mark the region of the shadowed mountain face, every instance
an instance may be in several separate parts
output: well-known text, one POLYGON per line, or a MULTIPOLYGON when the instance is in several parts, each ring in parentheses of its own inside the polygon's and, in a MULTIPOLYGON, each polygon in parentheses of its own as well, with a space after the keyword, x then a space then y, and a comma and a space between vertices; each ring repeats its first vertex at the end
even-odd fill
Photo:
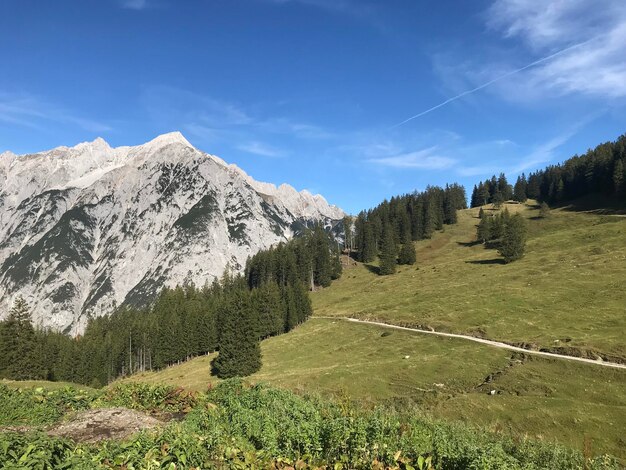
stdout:
POLYGON ((22 294, 31 307, 35 323, 74 333, 81 332, 89 317, 105 314, 120 304, 145 305, 152 300, 161 287, 191 282, 201 285, 220 276, 227 265, 236 270, 242 269, 248 256, 294 236, 306 226, 318 221, 333 228, 343 216, 343 211, 329 204, 320 196, 298 191, 287 185, 276 186, 255 181, 237 167, 196 149, 179 133, 170 133, 140 146, 112 148, 102 139, 68 148, 62 147, 38 154, 17 156, 9 152, 0 155, 0 317, 6 315, 16 295, 22 294))

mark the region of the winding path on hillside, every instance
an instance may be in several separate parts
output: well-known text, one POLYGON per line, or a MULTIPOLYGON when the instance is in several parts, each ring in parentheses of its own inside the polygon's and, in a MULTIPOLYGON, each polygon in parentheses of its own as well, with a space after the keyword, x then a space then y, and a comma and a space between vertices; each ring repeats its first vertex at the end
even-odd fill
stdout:
POLYGON ((436 336, 460 339, 471 341, 502 349, 533 355, 579 362, 600 366, 626 370, 626 364, 615 363, 600 359, 596 360, 555 353, 526 349, 501 342, 466 335, 441 332, 401 326, 380 322, 363 320, 347 317, 313 316, 313 318, 348 321, 351 322, 372 325, 381 327, 427 334, 436 336))

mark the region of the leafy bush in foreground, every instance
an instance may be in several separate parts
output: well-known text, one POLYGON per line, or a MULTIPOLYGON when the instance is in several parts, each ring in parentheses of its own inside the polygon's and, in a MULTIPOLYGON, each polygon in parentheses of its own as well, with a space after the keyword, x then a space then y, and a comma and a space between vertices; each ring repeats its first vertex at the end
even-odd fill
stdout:
POLYGON ((95 396, 93 393, 68 387, 60 390, 47 390, 43 388, 25 389, 14 389, 0 383, 0 425, 38 425, 49 424, 59 420, 66 412, 88 409, 95 396))
MULTIPOLYGON (((465 426, 434 422, 411 413, 382 408, 367 411, 344 403, 336 403, 261 386, 249 386, 237 379, 224 382, 206 394, 190 395, 170 387, 139 385, 119 385, 101 394, 95 393, 84 402, 69 390, 59 392, 59 399, 45 399, 51 410, 74 409, 84 406, 126 406, 132 408, 189 411, 184 421, 172 423, 161 431, 143 432, 124 442, 109 441, 99 445, 78 444, 37 432, 24 435, 11 432, 0 433, 0 468, 80 468, 154 469, 159 468, 243 468, 425 469, 583 469, 617 469, 620 465, 609 456, 586 461, 578 451, 530 440, 517 440, 487 433, 465 426)), ((11 402, 23 407, 37 402, 40 392, 15 392, 2 387, 0 398, 13 397, 11 402)), ((0 403, 0 425, 6 424, 6 401, 0 403)), ((51 422, 55 416, 43 413, 41 421, 51 422)))

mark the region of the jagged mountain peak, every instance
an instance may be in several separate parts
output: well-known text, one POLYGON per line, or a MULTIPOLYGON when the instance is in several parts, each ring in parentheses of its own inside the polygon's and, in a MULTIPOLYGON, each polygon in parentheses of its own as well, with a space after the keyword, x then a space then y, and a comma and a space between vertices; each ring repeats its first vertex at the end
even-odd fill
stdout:
POLYGON ((162 287, 191 282, 202 285, 221 275, 225 267, 242 270, 247 258, 260 250, 291 238, 313 223, 322 223, 330 229, 338 225, 344 213, 320 196, 298 191, 288 184, 277 186, 256 181, 239 168, 193 147, 179 131, 159 136, 142 145, 113 148, 101 138, 71 147, 59 147, 47 152, 18 156, 4 152, 0 167, 0 318, 7 314, 16 295, 22 295, 31 306, 36 324, 75 333, 81 332, 90 316, 105 314, 122 304, 144 305, 150 302, 162 287))
POLYGON ((160 135, 143 145, 144 147, 148 147, 155 148, 162 147, 173 144, 179 144, 190 147, 193 147, 180 131, 176 131, 171 132, 160 135))
POLYGON ((83 142, 76 145, 71 148, 80 152, 85 150, 89 151, 90 150, 103 150, 108 151, 113 150, 108 143, 102 137, 98 137, 90 142, 83 142))

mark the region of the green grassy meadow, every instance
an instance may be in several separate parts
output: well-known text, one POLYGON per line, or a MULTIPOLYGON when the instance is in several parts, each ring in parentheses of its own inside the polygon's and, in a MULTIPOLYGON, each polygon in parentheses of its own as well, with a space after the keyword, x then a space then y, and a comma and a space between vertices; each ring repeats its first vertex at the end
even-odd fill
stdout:
POLYGON ((31 389, 44 388, 47 390, 61 390, 69 387, 81 390, 89 391, 93 391, 94 389, 88 386, 66 382, 55 382, 39 380, 13 381, 15 380, 0 379, 0 385, 5 385, 8 387, 19 389, 31 389))
MULTIPOLYGON (((358 318, 411 326, 429 326, 438 330, 476 335, 507 342, 530 344, 568 353, 604 356, 616 360, 626 360, 626 300, 626 218, 616 216, 554 209, 549 219, 536 219, 538 211, 533 205, 508 204, 509 212, 521 211, 529 220, 529 237, 526 257, 509 265, 501 264, 496 250, 473 243, 478 209, 459 211, 459 223, 417 244, 417 266, 401 267, 396 275, 380 277, 370 267, 359 264, 344 271, 342 278, 312 296, 316 316, 358 318)), ((417 403, 428 416, 480 425, 490 430, 558 442, 579 449, 590 445, 594 453, 609 452, 626 460, 626 371, 556 360, 533 358, 461 340, 434 337, 381 327, 315 317, 290 333, 262 342, 263 368, 249 380, 304 392, 315 392, 369 404, 384 402, 396 404, 417 403)), ((212 354, 157 372, 133 376, 131 380, 182 386, 201 391, 218 380, 209 373, 212 354)))
POLYGON ((434 235, 432 239, 417 242, 417 262, 415 266, 401 267, 395 276, 377 276, 369 267, 361 264, 344 272, 343 276, 330 287, 312 295, 315 314, 322 316, 341 316, 380 321, 409 326, 428 326, 441 331, 469 334, 512 343, 524 343, 568 353, 583 354, 592 357, 600 355, 623 363, 626 358, 626 217, 554 209, 548 219, 537 219, 538 210, 530 205, 507 204, 510 212, 519 211, 528 218, 529 236, 526 255, 523 259, 507 265, 501 264, 497 251, 475 243, 475 226, 478 222, 478 209, 459 211, 459 223, 434 235))
MULTIPOLYGON (((266 340, 262 343, 263 365, 262 370, 248 379, 253 382, 265 382, 278 387, 304 392, 314 392, 340 400, 358 401, 367 406, 382 402, 399 405, 418 403, 425 414, 434 418, 476 424, 493 431, 557 442, 580 450, 587 438, 594 453, 609 452, 626 460, 623 431, 626 427, 626 371, 556 360, 529 358, 462 340, 433 337, 410 332, 344 321, 313 318, 290 333, 266 340), (497 390, 497 395, 489 395, 490 390, 497 390), (484 383, 490 375, 493 381, 484 383)), ((196 390, 204 390, 220 381, 210 374, 210 362, 214 355, 207 355, 161 371, 136 375, 126 380, 180 386, 196 390)))

